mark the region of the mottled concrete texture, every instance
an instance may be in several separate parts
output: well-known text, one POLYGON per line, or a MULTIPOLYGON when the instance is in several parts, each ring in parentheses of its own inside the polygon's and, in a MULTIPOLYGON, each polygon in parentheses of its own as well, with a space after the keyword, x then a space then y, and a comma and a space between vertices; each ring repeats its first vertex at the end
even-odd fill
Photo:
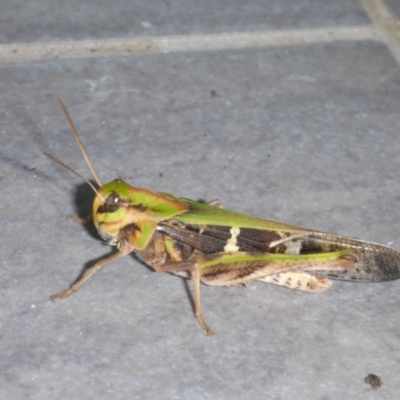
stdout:
POLYGON ((196 1, 75 1, 62 3, 46 0, 18 1, 2 4, 0 19, 0 216, 3 234, 0 244, 0 399, 70 400, 81 399, 400 399, 400 282, 357 284, 335 282, 331 290, 316 296, 260 283, 234 288, 202 287, 204 315, 217 334, 207 338, 194 319, 190 295, 192 284, 170 274, 157 274, 130 255, 104 269, 69 299, 51 303, 48 296, 67 287, 90 262, 109 252, 94 230, 66 220, 66 214, 88 214, 93 196, 87 186, 43 155, 45 150, 84 174, 91 177, 56 100, 63 98, 78 128, 95 167, 103 182, 120 176, 134 185, 196 199, 221 199, 225 207, 271 219, 391 245, 400 251, 400 46, 397 21, 400 9, 396 1, 388 1, 393 13, 379 0, 339 0, 331 3, 312 0, 234 1, 230 2, 196 1), (145 37, 153 46, 139 50, 129 47, 120 52, 109 44, 131 43, 145 37), (383 386, 375 391, 363 379, 371 373, 382 377, 383 386), (243 40, 233 48, 227 44, 234 33, 243 33, 243 40), (179 49, 169 48, 175 34, 185 39, 179 49), (261 42, 253 42, 251 33, 260 33, 261 42), (46 54, 47 45, 60 49, 46 54), (65 41, 74 53, 65 53, 65 41), (282 32, 282 43, 273 35, 282 32), (211 44, 225 37, 218 47, 211 44), (31 45, 37 45, 36 60, 31 45))

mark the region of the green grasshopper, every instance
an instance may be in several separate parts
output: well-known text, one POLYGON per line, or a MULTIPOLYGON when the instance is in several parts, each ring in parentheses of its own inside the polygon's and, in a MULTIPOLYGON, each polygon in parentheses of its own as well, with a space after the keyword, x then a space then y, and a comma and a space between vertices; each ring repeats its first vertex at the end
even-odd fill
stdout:
POLYGON ((51 296, 51 300, 68 297, 105 265, 132 252, 156 271, 165 271, 194 280, 194 314, 199 324, 209 336, 214 334, 202 315, 200 289, 200 283, 221 286, 232 286, 256 280, 314 293, 324 291, 331 286, 331 279, 361 282, 376 282, 400 279, 400 253, 383 245, 257 218, 223 209, 218 200, 207 203, 203 203, 161 192, 156 192, 131 186, 120 178, 102 185, 92 166, 73 122, 64 104, 59 100, 60 105, 67 119, 74 136, 98 186, 94 187, 86 178, 49 154, 45 154, 88 183, 92 188, 95 194, 91 216, 81 222, 93 221, 101 238, 117 248, 116 252, 98 261, 66 290, 51 296))

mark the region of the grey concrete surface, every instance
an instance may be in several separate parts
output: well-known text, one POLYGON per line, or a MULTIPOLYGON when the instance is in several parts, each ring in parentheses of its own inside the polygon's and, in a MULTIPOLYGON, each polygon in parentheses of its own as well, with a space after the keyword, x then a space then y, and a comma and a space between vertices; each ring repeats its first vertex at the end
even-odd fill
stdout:
POLYGON ((45 150, 91 178, 56 100, 60 96, 67 105, 102 182, 121 177, 138 186, 196 199, 220 199, 227 208, 271 219, 391 245, 400 251, 399 201, 400 197, 400 73, 395 39, 389 43, 371 9, 386 6, 380 1, 340 1, 324 6, 319 1, 225 3, 219 6, 207 1, 154 3, 151 7, 138 2, 59 4, 36 0, 27 7, 16 2, 2 6, 1 39, 3 44, 89 38, 135 37, 143 34, 138 21, 149 21, 155 35, 287 29, 306 29, 364 25, 376 31, 376 40, 323 41, 315 44, 212 51, 119 55, 59 60, 55 57, 36 62, 0 63, 0 216, 2 223, 0 297, 0 399, 395 399, 400 397, 399 282, 360 284, 335 282, 331 290, 316 296, 260 283, 235 288, 202 287, 204 315, 217 334, 206 338, 193 317, 190 295, 192 284, 170 274, 157 274, 130 255, 108 266, 68 299, 52 303, 47 297, 66 288, 89 263, 112 250, 102 243, 93 229, 65 220, 67 214, 87 215, 93 196, 84 183, 42 155, 45 150), (383 377, 383 386, 376 391, 363 381, 370 372, 383 377))
POLYGON ((342 0, 338 2, 323 2, 316 0, 303 0, 294 2, 290 0, 276 0, 267 2, 260 0, 218 2, 207 0, 193 2, 181 0, 160 0, 149 2, 119 0, 113 2, 108 0, 88 1, 74 0, 66 2, 56 2, 49 0, 33 0, 28 3, 22 0, 17 0, 2 5, 0 23, 3 28, 0 34, 0 42, 5 43, 44 41, 50 41, 56 39, 76 39, 122 37, 134 37, 139 36, 248 31, 259 31, 267 29, 326 27, 367 24, 369 18, 355 0, 342 0))

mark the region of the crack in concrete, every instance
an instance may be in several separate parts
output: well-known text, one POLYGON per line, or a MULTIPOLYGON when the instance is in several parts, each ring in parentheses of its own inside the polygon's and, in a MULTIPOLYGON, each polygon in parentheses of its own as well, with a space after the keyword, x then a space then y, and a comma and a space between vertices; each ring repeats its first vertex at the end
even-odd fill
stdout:
POLYGON ((0 63, 4 63, 84 58, 111 56, 131 55, 149 53, 165 53, 203 51, 226 51, 234 49, 257 48, 272 46, 297 45, 345 41, 380 40, 379 33, 371 26, 358 26, 354 27, 339 27, 299 30, 289 30, 229 33, 169 36, 96 40, 66 41, 31 43, 21 43, 0 45, 0 63))

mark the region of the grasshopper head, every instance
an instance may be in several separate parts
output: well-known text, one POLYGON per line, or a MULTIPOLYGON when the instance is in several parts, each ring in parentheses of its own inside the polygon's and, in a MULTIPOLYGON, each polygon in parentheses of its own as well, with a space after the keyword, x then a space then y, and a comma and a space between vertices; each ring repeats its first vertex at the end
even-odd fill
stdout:
POLYGON ((100 187, 97 192, 93 205, 93 221, 101 237, 111 244, 119 246, 123 240, 124 244, 128 244, 135 250, 143 250, 147 245, 151 239, 159 223, 164 220, 172 218, 173 216, 187 211, 188 207, 185 203, 180 202, 161 194, 144 189, 133 187, 119 178, 100 187))
POLYGON ((127 194, 127 184, 121 180, 115 180, 102 186, 98 189, 98 193, 95 197, 93 204, 93 221, 100 235, 104 240, 111 241, 116 239, 121 228, 127 224, 127 216, 129 208, 129 197, 127 194))

